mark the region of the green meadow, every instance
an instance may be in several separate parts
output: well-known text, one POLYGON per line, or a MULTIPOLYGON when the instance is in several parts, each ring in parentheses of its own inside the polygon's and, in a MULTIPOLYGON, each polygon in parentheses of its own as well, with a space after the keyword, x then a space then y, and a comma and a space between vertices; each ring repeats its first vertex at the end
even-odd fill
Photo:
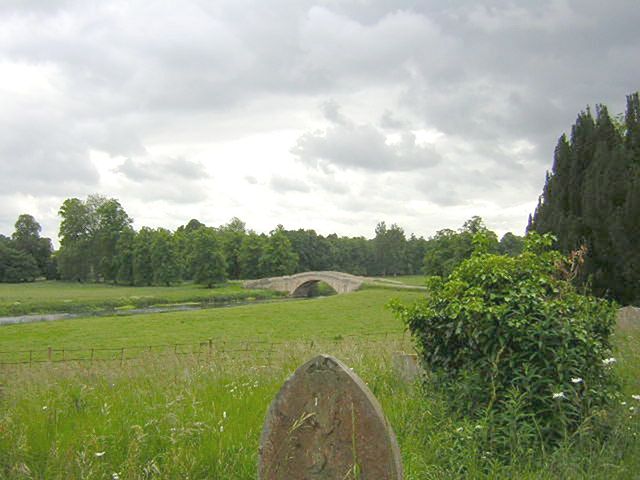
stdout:
POLYGON ((0 283, 0 316, 66 312, 71 313, 83 313, 107 311, 117 309, 125 310, 129 309, 190 303, 197 304, 212 304, 257 299, 273 298, 281 295, 276 292, 261 290, 245 290, 239 282, 229 282, 211 289, 191 283, 167 287, 150 286, 152 287, 124 286, 108 284, 53 281, 37 281, 39 282, 14 284, 0 283))
POLYGON ((350 294, 195 311, 125 316, 102 316, 0 327, 0 351, 19 352, 5 355, 5 360, 24 360, 24 351, 63 347, 82 353, 100 347, 126 348, 124 361, 61 361, 0 366, 0 479, 255 479, 258 443, 266 409, 278 389, 294 369, 315 354, 328 352, 343 360, 357 372, 375 393, 398 437, 407 480, 455 478, 514 479, 633 479, 640 473, 640 422, 637 413, 640 402, 631 396, 640 394, 640 351, 637 331, 617 332, 616 368, 623 384, 623 395, 607 421, 611 428, 605 438, 594 438, 587 429, 569 438, 555 451, 533 452, 520 447, 515 436, 509 457, 499 457, 483 448, 483 422, 450 416, 445 400, 426 383, 404 384, 393 371, 392 353, 413 348, 402 324, 383 306, 394 297, 409 303, 424 294, 405 290, 367 289, 350 294), (204 349, 175 352, 171 344, 200 345, 204 341, 204 349), (168 346, 148 352, 133 347, 150 344, 168 346), (268 356, 258 347, 257 340, 272 344, 268 356), (240 348, 217 349, 223 342, 240 348), (217 348, 210 350, 206 347, 209 338, 217 348), (135 359, 128 358, 129 352, 136 352, 135 359))

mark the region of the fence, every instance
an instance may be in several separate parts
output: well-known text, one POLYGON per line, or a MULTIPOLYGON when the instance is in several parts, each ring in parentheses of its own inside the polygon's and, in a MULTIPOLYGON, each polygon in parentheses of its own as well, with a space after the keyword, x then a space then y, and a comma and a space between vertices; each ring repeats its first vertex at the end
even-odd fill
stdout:
POLYGON ((350 341, 365 343, 395 342, 399 348, 410 348, 411 343, 407 333, 387 331, 340 336, 284 341, 252 340, 235 340, 209 339, 195 343, 181 343, 146 345, 131 345, 115 347, 60 348, 50 347, 43 349, 0 351, 0 367, 54 363, 63 363, 78 362, 92 364, 96 362, 117 362, 121 365, 128 361, 158 356, 191 356, 200 358, 231 358, 240 356, 258 358, 269 364, 275 356, 293 346, 306 346, 310 349, 329 344, 335 345, 350 341))

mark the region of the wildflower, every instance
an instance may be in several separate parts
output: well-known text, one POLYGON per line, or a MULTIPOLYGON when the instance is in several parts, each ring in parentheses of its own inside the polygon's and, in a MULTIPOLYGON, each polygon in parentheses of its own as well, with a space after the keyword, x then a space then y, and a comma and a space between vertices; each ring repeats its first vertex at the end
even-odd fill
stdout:
POLYGON ((456 429, 456 433, 457 432, 459 433, 463 431, 463 427, 459 427, 456 429))
POLYGON ((553 393, 552 396, 553 399, 564 398, 566 398, 564 392, 556 392, 558 393, 553 393))
POLYGON ((575 378, 571 378, 571 382, 575 384, 582 383, 583 381, 583 379, 579 377, 575 378))
POLYGON ((48 409, 48 405, 47 407, 46 405, 42 407, 42 410, 45 411, 48 409))
POLYGON ((603 359, 602 363, 606 366, 606 365, 610 365, 616 362, 616 359, 613 357, 609 357, 611 358, 603 359))
POLYGON ((222 425, 220 425, 220 433, 223 433, 224 431, 224 426, 222 425))
POLYGON ((640 401, 640 395, 631 395, 631 397, 635 400, 640 401))
POLYGON ((102 452, 97 452, 95 453, 95 457, 100 458, 104 456, 106 452, 104 451, 100 451, 102 452))
POLYGON ((120 480, 120 478, 119 473, 115 472, 113 472, 111 476, 111 479, 114 480, 120 480))
POLYGON ((226 419, 227 417, 227 412, 225 411, 223 411, 223 419, 226 419))
POLYGON ((619 403, 623 406, 624 406, 628 403, 626 401, 622 401, 619 403))

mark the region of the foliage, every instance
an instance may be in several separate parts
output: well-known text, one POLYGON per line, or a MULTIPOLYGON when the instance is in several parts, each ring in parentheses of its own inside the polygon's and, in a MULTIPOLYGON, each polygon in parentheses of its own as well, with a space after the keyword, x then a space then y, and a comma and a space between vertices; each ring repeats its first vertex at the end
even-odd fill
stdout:
POLYGON ((240 270, 242 278, 252 279, 259 278, 263 275, 260 266, 260 259, 262 258, 266 242, 266 238, 253 232, 249 232, 244 238, 241 244, 238 255, 238 259, 240 266, 240 270))
POLYGON ((457 267, 447 279, 432 276, 427 283, 431 291, 422 301, 410 306, 393 303, 393 310, 407 325, 414 336, 424 364, 433 374, 434 381, 446 391, 454 409, 487 421, 491 431, 490 441, 497 447, 508 447, 514 423, 523 431, 532 432, 531 443, 539 439, 543 445, 557 444, 585 423, 600 415, 615 393, 615 382, 605 361, 611 354, 610 338, 615 322, 615 306, 605 301, 577 293, 566 276, 576 272, 559 253, 549 250, 553 237, 529 234, 523 254, 513 257, 476 252, 457 267))
POLYGON ((223 282, 226 278, 226 272, 227 264, 220 244, 213 229, 204 227, 197 230, 194 234, 194 248, 192 254, 191 261, 192 269, 196 283, 207 285, 208 289, 212 287, 214 283, 223 282))
POLYGON ((154 278, 154 273, 152 261, 152 242, 154 235, 153 230, 147 227, 142 227, 135 237, 133 244, 133 275, 135 285, 152 285, 154 278))
POLYGON ((282 225, 278 225, 276 229, 270 232, 270 235, 267 240, 264 247, 263 253, 259 261, 262 275, 267 276, 275 276, 288 275, 295 272, 298 261, 298 256, 294 251, 282 225))
POLYGON ((527 229, 541 233, 552 232, 558 237, 558 248, 567 253, 585 244, 588 254, 579 281, 591 285, 595 294, 612 298, 622 303, 640 302, 640 248, 636 240, 640 235, 640 166, 640 100, 637 92, 628 96, 624 121, 619 121, 609 115, 606 106, 597 105, 595 117, 589 108, 579 114, 569 137, 562 134, 555 149, 552 170, 548 175, 536 209, 527 229))
POLYGON ((33 257, 27 253, 14 248, 10 245, 0 243, 0 282, 8 282, 13 283, 34 281, 40 274, 37 263, 33 257))
POLYGON ((151 253, 151 263, 153 275, 153 282, 156 284, 162 284, 169 286, 179 280, 180 276, 179 265, 176 253, 175 245, 171 232, 165 229, 160 228, 152 232, 151 253))
POLYGON ((376 275, 396 275, 406 273, 404 260, 405 256, 406 242, 406 238, 403 229, 394 223, 388 229, 384 221, 378 223, 375 229, 375 236, 373 240, 373 246, 376 265, 376 275))
MULTIPOLYGON (((501 251, 501 246, 498 242, 496 234, 488 229, 481 218, 473 215, 457 232, 450 229, 444 229, 439 231, 431 238, 426 241, 424 248, 424 272, 428 275, 448 276, 456 266, 465 259, 470 257, 474 249, 473 242, 474 234, 483 233, 483 238, 486 244, 487 252, 496 253, 501 251)), ((520 238, 509 232, 504 236, 508 238, 505 242, 517 242, 520 238)), ((517 246, 513 247, 512 251, 517 252, 517 246)))

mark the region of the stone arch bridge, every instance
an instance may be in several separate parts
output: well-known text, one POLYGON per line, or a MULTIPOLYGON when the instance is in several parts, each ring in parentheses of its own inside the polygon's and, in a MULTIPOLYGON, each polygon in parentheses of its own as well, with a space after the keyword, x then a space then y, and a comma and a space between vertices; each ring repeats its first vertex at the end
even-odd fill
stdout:
POLYGON ((245 288, 256 289, 267 289, 287 292, 291 296, 295 296, 300 297, 307 296, 313 285, 321 281, 326 283, 334 289, 338 294, 350 292, 357 290, 365 280, 365 278, 345 273, 333 271, 310 271, 289 276, 273 277, 254 280, 248 280, 244 282, 245 288))

